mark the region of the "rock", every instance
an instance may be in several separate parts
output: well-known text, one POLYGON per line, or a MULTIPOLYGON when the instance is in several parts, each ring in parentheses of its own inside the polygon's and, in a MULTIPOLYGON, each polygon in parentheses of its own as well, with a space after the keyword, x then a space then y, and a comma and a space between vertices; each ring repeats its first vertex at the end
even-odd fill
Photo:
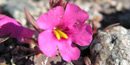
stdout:
POLYGON ((117 5, 117 1, 113 0, 108 0, 108 2, 109 2, 111 6, 116 6, 117 5))
POLYGON ((34 16, 35 14, 35 16, 39 14, 39 9, 35 6, 34 6, 30 3, 28 2, 30 1, 24 0, 10 0, 8 1, 4 4, 2 8, 4 11, 8 11, 12 16, 24 26, 27 27, 28 24, 24 13, 24 7, 28 9, 30 13, 34 16))
POLYGON ((0 6, 7 2, 7 0, 1 0, 0 2, 0 6))
POLYGON ((85 65, 91 65, 91 61, 90 61, 89 57, 85 57, 84 59, 85 65))
POLYGON ((122 2, 124 10, 125 9, 130 9, 130 3, 129 5, 130 0, 119 0, 122 2))
POLYGON ((96 16, 93 18, 93 23, 94 27, 98 29, 99 28, 101 28, 101 26, 100 22, 102 21, 102 17, 96 16))
POLYGON ((116 10, 119 11, 121 11, 123 7, 123 4, 122 3, 118 3, 117 7, 116 5, 116 10))
POLYGON ((46 55, 42 54, 38 57, 35 56, 34 59, 35 65, 75 65, 71 62, 67 62, 63 61, 63 60, 60 56, 48 57, 46 55))
POLYGON ((130 65, 130 51, 129 53, 130 49, 130 31, 121 26, 117 26, 115 27, 114 27, 110 29, 105 32, 100 31, 97 33, 99 33, 97 37, 94 40, 90 46, 90 47, 91 57, 90 55, 93 64, 96 65, 130 65))

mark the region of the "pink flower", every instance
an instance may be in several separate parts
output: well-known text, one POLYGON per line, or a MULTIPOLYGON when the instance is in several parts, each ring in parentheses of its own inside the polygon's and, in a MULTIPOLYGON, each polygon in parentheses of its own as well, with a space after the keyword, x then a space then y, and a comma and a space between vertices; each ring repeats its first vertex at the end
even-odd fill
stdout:
POLYGON ((14 19, 4 15, 0 14, 0 36, 5 36, 9 34, 10 34, 10 37, 15 38, 17 38, 21 43, 23 41, 23 37, 26 38, 31 38, 32 36, 35 32, 35 31, 22 27, 23 26, 14 19))
POLYGON ((38 19, 37 22, 38 26, 42 29, 46 31, 41 32, 38 37, 38 40, 39 46, 42 52, 46 55, 50 57, 51 57, 55 56, 58 52, 59 49, 61 55, 64 60, 70 62, 72 60, 77 60, 79 58, 80 54, 80 50, 76 47, 74 46, 72 42, 73 42, 81 46, 89 45, 91 43, 92 37, 92 30, 90 25, 88 24, 89 25, 84 24, 85 22, 89 17, 89 15, 84 11, 80 9, 77 5, 70 3, 66 6, 66 7, 65 11, 64 8, 60 6, 55 7, 57 8, 52 9, 47 13, 42 14, 38 19))

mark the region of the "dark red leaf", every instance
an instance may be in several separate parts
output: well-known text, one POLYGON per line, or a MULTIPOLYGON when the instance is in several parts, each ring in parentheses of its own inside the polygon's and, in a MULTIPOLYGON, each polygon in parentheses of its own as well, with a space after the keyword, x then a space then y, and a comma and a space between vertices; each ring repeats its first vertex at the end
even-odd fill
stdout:
POLYGON ((36 31, 40 33, 41 31, 41 30, 38 26, 35 19, 34 18, 28 11, 25 7, 24 10, 25 14, 27 18, 27 19, 30 23, 35 29, 36 31))
POLYGON ((1 43, 9 39, 9 37, 11 34, 11 33, 5 36, 1 36, 3 37, 0 36, 0 44, 1 43))
POLYGON ((114 24, 113 24, 105 28, 103 31, 106 32, 106 30, 108 30, 120 24, 121 23, 116 23, 114 24))
POLYGON ((66 1, 68 2, 63 3, 63 0, 56 0, 54 3, 54 0, 50 0, 50 4, 49 2, 50 6, 51 9, 57 7, 57 6, 61 6, 64 7, 65 10, 66 6, 69 2, 69 0, 66 1))

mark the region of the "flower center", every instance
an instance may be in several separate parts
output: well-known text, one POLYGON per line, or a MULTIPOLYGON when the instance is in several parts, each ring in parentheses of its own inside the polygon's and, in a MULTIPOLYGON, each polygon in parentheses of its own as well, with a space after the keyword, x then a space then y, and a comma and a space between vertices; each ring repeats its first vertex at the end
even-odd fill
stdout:
POLYGON ((61 38, 68 39, 68 36, 63 32, 61 31, 63 30, 58 29, 54 29, 54 34, 57 38, 59 41, 61 38))

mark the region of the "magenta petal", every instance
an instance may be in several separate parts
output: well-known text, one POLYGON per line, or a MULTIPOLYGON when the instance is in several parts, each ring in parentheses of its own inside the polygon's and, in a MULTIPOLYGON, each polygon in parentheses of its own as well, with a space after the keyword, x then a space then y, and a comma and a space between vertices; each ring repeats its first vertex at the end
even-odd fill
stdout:
POLYGON ((22 27, 22 26, 19 22, 14 19, 4 15, 0 14, 0 36, 5 36, 9 34, 11 34, 10 37, 17 38, 21 43, 23 41, 23 37, 27 38, 31 38, 32 36, 35 32, 29 29, 22 27))
POLYGON ((64 17, 65 19, 64 20, 68 20, 68 21, 65 21, 66 23, 69 23, 69 25, 73 25, 75 22, 84 23, 89 17, 88 13, 80 9, 80 7, 78 7, 77 5, 71 3, 69 3, 66 8, 65 13, 64 13, 64 17), (76 20, 76 21, 71 22, 71 24, 70 23, 71 20, 76 20), (70 20, 70 21, 69 20, 70 20))
POLYGON ((55 8, 50 10, 48 13, 43 14, 38 18, 37 22, 38 26, 42 29, 48 29, 52 28, 60 23, 60 20, 64 13, 64 8, 60 6, 59 6, 55 8))
POLYGON ((20 25, 22 24, 20 24, 15 20, 7 16, 3 15, 0 14, 0 36, 4 36, 8 34, 11 34, 10 37, 18 38, 20 35, 23 29, 24 28, 20 25))
POLYGON ((77 60, 79 58, 80 54, 80 50, 72 44, 72 42, 70 38, 66 40, 64 39, 62 39, 58 45, 59 50, 61 55, 65 61, 70 62, 72 60, 77 60))
POLYGON ((0 14, 0 24, 2 25, 8 23, 13 23, 18 26, 22 26, 21 25, 19 22, 12 18, 4 15, 0 14))
POLYGON ((34 30, 31 30, 27 28, 23 28, 23 30, 21 34, 23 37, 27 38, 31 38, 32 36, 35 32, 34 30))
POLYGON ((54 35, 52 31, 53 30, 45 30, 47 31, 43 31, 43 32, 39 34, 38 39, 39 47, 42 52, 49 57, 52 57, 56 55, 57 53, 57 44, 59 43, 55 36, 54 35))
POLYGON ((92 34, 93 36, 92 32, 92 29, 90 25, 89 24, 87 25, 83 24, 85 25, 82 25, 82 27, 76 26, 78 27, 75 27, 72 31, 71 29, 71 33, 73 41, 74 42, 79 45, 82 46, 89 45, 90 44, 92 40, 92 34))

